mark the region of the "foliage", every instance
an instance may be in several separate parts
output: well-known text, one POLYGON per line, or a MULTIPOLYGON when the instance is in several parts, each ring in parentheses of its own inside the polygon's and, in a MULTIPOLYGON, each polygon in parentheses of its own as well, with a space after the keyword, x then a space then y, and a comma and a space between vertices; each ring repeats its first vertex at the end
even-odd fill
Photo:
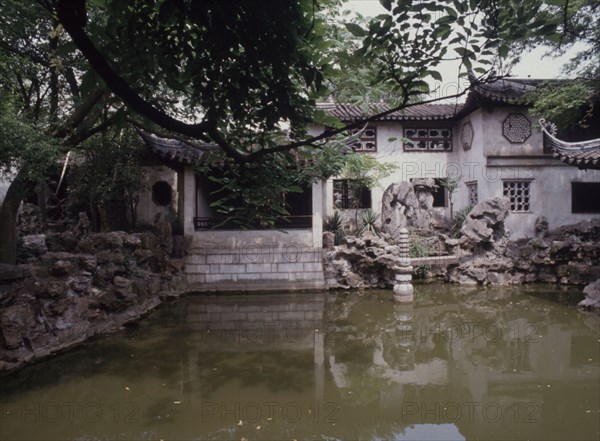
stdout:
POLYGON ((397 168, 397 164, 379 162, 376 157, 368 154, 353 153, 348 155, 340 174, 342 176, 355 184, 356 188, 364 188, 371 189, 379 185, 381 180, 390 175, 397 168))
POLYGON ((240 164, 221 154, 215 153, 210 159, 199 165, 200 173, 205 175, 219 187, 213 195, 215 200, 209 205, 225 218, 225 222, 244 228, 260 227, 265 228, 273 227, 277 219, 288 215, 284 197, 285 193, 297 193, 302 191, 302 183, 289 167, 291 160, 287 157, 291 153, 279 153, 270 155, 269 162, 261 161, 240 164))
MULTIPOLYGON (((509 0, 488 0, 419 2, 382 0, 387 12, 367 22, 363 19, 334 26, 332 21, 346 18, 329 14, 340 8, 341 0, 248 1, 230 0, 225 9, 219 0, 196 1, 164 0, 149 2, 143 0, 87 2, 83 0, 40 0, 48 15, 58 20, 57 33, 66 32, 72 40, 62 39, 78 49, 105 84, 142 118, 170 132, 189 138, 216 143, 230 160, 225 161, 231 175, 224 185, 250 203, 250 215, 267 216, 260 207, 305 178, 296 164, 298 157, 284 153, 302 147, 321 150, 333 136, 363 125, 367 121, 357 121, 348 125, 314 110, 314 103, 332 94, 354 100, 365 84, 375 91, 373 99, 395 98, 390 112, 417 102, 428 89, 426 79, 442 80, 437 67, 445 60, 459 60, 462 73, 473 67, 480 80, 489 79, 493 63, 509 54, 509 41, 533 35, 549 35, 556 32, 556 24, 545 22, 547 14, 540 17, 540 8, 509 0), (313 121, 324 124, 327 128, 323 133, 310 134, 306 125, 313 121), (277 193, 277 181, 269 183, 246 176, 249 170, 255 170, 262 179, 284 179, 277 193), (241 182, 260 185, 255 193, 240 187, 241 182), (338 44, 348 33, 355 37, 351 42, 338 44), (290 137, 281 137, 282 127, 289 127, 290 137), (269 173, 267 164, 272 161, 277 170, 269 173), (296 175, 295 179, 284 175, 283 170, 296 175)), ((222 199, 219 209, 231 212, 235 198, 222 199)))
POLYGON ((449 176, 445 178, 441 178, 439 181, 442 186, 447 190, 450 204, 450 215, 451 221, 453 218, 453 205, 454 207, 453 195, 456 190, 460 184, 462 179, 462 175, 453 177, 449 176))
POLYGON ((117 216, 125 217, 124 208, 128 211, 131 230, 135 229, 137 203, 141 192, 147 189, 145 174, 139 163, 141 150, 139 138, 133 130, 112 130, 104 132, 102 136, 95 137, 82 144, 77 150, 79 156, 83 158, 73 171, 69 188, 69 199, 72 207, 84 206, 91 216, 96 229, 107 229, 111 227, 123 228, 122 221, 117 216))
POLYGON ((345 236, 345 232, 343 226, 343 220, 339 212, 335 211, 333 215, 327 216, 324 220, 323 227, 325 231, 331 232, 335 234, 334 244, 338 246, 341 242, 341 239, 345 236))
POLYGON ((470 205, 458 211, 453 218, 450 225, 450 236, 454 238, 458 238, 460 236, 460 232, 466 218, 473 208, 474 207, 470 205))
POLYGON ((543 117, 547 120, 553 122, 563 129, 574 129, 578 127, 587 127, 586 121, 591 117, 594 107, 594 101, 598 99, 598 94, 600 90, 600 80, 594 81, 579 79, 574 81, 555 83, 549 82, 539 89, 531 93, 529 98, 533 101, 532 112, 543 117))
POLYGON ((378 213, 371 209, 366 209, 362 214, 359 220, 358 227, 357 235, 360 236, 368 231, 378 236, 380 235, 381 231, 380 221, 380 217, 378 213))
POLYGON ((543 46, 547 48, 546 56, 553 57, 564 55, 568 50, 572 54, 568 63, 563 68, 563 72, 576 79, 568 82, 550 82, 531 95, 534 105, 534 111, 549 121, 556 123, 559 127, 568 129, 585 126, 594 105, 600 95, 600 8, 597 0, 533 0, 531 5, 540 12, 540 18, 552 32, 544 33, 529 32, 524 35, 517 35, 509 40, 515 61, 519 60, 521 55, 533 48, 543 46))
POLYGON ((37 128, 35 124, 18 115, 11 97, 0 92, 0 173, 19 170, 25 180, 35 185, 44 181, 51 169, 55 166, 54 162, 58 157, 58 150, 55 142, 37 128))
MULTIPOLYGON (((412 237, 409 243, 409 255, 411 258, 416 257, 429 257, 429 250, 426 244, 412 237)), ((431 265, 418 265, 413 268, 413 273, 416 279, 423 279, 427 277, 427 273, 431 270, 431 265)))

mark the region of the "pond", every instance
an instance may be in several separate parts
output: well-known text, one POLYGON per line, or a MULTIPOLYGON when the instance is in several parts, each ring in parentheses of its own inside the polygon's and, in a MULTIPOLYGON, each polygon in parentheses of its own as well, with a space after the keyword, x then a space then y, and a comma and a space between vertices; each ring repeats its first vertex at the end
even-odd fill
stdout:
POLYGON ((600 317, 575 310, 573 304, 579 290, 559 291, 553 286, 484 288, 417 284, 414 305, 396 305, 389 290, 356 292, 243 295, 195 295, 167 304, 137 325, 0 379, 0 440, 282 440, 286 439, 369 440, 600 440, 600 317))

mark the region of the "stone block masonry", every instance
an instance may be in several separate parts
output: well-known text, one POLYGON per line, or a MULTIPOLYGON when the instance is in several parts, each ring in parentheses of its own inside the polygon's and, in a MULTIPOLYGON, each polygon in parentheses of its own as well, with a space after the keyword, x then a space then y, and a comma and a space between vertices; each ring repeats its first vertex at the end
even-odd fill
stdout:
POLYGON ((191 247, 185 260, 185 273, 191 290, 201 292, 250 291, 303 290, 323 289, 325 286, 322 259, 322 249, 299 242, 271 242, 246 240, 235 243, 225 242, 200 242, 191 247))

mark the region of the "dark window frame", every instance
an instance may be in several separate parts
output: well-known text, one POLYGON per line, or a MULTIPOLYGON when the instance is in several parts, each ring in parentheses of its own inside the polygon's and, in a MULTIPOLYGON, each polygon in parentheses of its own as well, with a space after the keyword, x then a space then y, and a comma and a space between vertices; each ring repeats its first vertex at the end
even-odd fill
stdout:
POLYGON ((372 208, 372 199, 371 190, 365 187, 360 189, 360 195, 358 198, 358 205, 353 202, 356 198, 352 196, 352 190, 349 184, 353 180, 345 179, 333 179, 334 208, 339 210, 350 209, 367 209, 372 208), (336 189, 340 194, 341 206, 336 206, 336 189))
POLYGON ((600 182, 571 182, 571 213, 576 214, 600 214, 600 182), (576 198, 575 191, 576 187, 580 193, 576 198), (595 202, 597 206, 593 206, 593 202, 595 202), (595 199, 594 195, 598 195, 595 199))
POLYGON ((443 178, 434 178, 435 183, 438 188, 432 194, 434 198, 432 207, 437 208, 448 208, 448 191, 440 182, 443 178), (443 203, 441 203, 441 199, 443 199, 443 203))

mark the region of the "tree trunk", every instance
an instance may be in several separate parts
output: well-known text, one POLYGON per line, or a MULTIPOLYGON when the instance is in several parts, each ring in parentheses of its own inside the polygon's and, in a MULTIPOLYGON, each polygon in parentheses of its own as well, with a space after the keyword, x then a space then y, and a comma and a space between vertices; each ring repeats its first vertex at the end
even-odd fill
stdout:
POLYGON ((17 236, 16 231, 17 212, 21 201, 20 193, 22 178, 20 172, 12 182, 8 189, 1 207, 0 208, 0 263, 12 264, 16 264, 16 240, 17 236))

